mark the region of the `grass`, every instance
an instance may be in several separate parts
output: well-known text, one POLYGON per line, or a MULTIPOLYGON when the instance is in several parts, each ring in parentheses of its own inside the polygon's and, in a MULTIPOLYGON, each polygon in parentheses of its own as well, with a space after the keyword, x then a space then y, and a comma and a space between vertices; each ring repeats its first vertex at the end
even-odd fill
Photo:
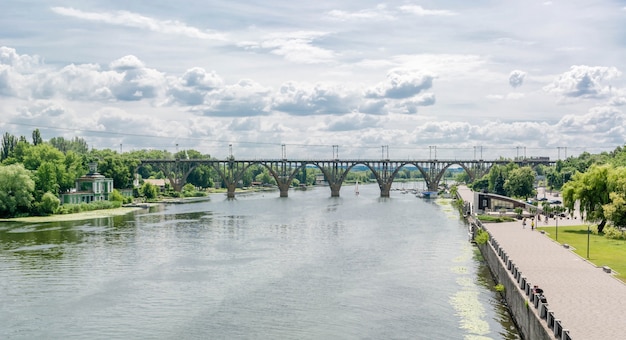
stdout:
MULTIPOLYGON (((565 243, 575 248, 574 252, 584 258, 587 258, 587 244, 589 235, 589 261, 599 267, 606 266, 617 272, 616 277, 626 282, 626 240, 620 240, 608 239, 602 234, 594 234, 593 231, 588 235, 586 224, 578 226, 572 226, 558 227, 558 241, 561 245, 565 243)), ((537 229, 546 231, 551 239, 556 239, 557 233, 556 227, 540 227, 537 229)))
POLYGON ((499 223, 504 222, 512 222, 516 220, 516 219, 511 217, 498 215, 478 215, 477 217, 480 221, 485 222, 499 223))

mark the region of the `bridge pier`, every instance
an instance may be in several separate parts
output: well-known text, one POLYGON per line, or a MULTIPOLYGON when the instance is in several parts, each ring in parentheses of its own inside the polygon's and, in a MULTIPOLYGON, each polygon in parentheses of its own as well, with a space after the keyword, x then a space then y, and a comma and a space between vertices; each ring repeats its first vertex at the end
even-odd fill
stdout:
POLYGON ((331 197, 340 197, 340 194, 341 184, 330 184, 331 193, 331 197))
POLYGON ((236 183, 227 183, 227 198, 235 198, 236 183))
POLYGON ((391 185, 390 183, 384 183, 379 185, 380 191, 380 197, 390 197, 390 193, 391 185))
POLYGON ((280 193, 280 197, 288 197, 289 183, 280 183, 282 184, 278 184, 279 189, 280 193))

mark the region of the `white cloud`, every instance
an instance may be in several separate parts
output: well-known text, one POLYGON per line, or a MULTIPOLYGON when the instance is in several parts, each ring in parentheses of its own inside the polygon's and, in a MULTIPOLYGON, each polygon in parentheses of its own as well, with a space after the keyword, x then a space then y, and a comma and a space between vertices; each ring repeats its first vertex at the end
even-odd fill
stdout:
POLYGON ((526 76, 526 72, 524 72, 519 70, 515 70, 510 73, 509 78, 509 84, 514 88, 520 87, 523 83, 524 79, 526 76))
POLYGON ((418 94, 423 91, 431 88, 434 76, 419 71, 403 69, 396 69, 387 73, 386 80, 367 92, 366 96, 370 98, 390 98, 397 99, 408 98, 418 94))
POLYGON ((355 21, 390 20, 395 20, 394 16, 387 10, 387 6, 383 4, 379 4, 376 8, 370 9, 365 9, 354 12, 350 12, 341 10, 332 10, 328 12, 328 16, 331 20, 346 21, 355 21))
POLYGON ((329 114, 340 115, 349 113, 356 109, 357 101, 355 94, 343 88, 335 87, 320 83, 315 85, 301 84, 290 82, 282 85, 274 97, 273 109, 293 115, 325 115, 329 114))
POLYGON ((100 22, 113 25, 123 26, 143 29, 159 33, 180 35, 200 39, 225 40, 225 36, 221 33, 209 30, 203 30, 189 26, 181 22, 174 20, 160 20, 127 11, 103 12, 88 12, 69 7, 52 7, 51 10, 57 14, 87 21, 100 22))
POLYGON ((588 66, 584 65, 571 66, 570 70, 560 75, 550 84, 544 87, 545 91, 566 97, 579 98, 604 98, 610 95, 612 91, 611 85, 605 85, 605 81, 613 79, 621 76, 621 72, 615 67, 588 66))
POLYGON ((420 16, 453 16, 458 14, 454 12, 447 10, 438 10, 426 9, 421 6, 417 5, 403 5, 398 8, 403 12, 420 16))
POLYGON ((191 110, 192 112, 196 112, 206 116, 220 116, 243 117, 262 115, 268 115, 270 112, 270 99, 271 89, 263 86, 249 79, 244 79, 233 85, 227 85, 217 91, 214 91, 207 94, 204 104, 191 110))
POLYGON ((260 42, 248 41, 240 43, 239 46, 251 51, 260 50, 265 50, 273 54, 284 57, 288 61, 296 63, 313 64, 326 63, 333 62, 337 55, 333 51, 313 45, 315 41, 327 35, 329 33, 317 31, 296 31, 298 32, 278 33, 273 33, 263 37, 260 42))

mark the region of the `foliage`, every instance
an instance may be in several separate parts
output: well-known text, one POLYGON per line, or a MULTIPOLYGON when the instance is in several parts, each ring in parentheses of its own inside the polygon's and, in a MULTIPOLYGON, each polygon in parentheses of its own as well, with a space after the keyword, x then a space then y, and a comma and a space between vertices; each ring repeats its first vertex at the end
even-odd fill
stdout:
POLYGON ((572 212, 576 201, 580 201, 580 209, 587 221, 600 221, 598 228, 601 233, 606 223, 606 217, 604 213, 604 206, 610 203, 609 186, 609 177, 613 169, 610 165, 592 165, 586 173, 576 173, 573 177, 572 181, 568 182, 563 188, 563 204, 572 212))
POLYGON ((489 179, 487 175, 479 179, 474 181, 469 187, 474 191, 481 192, 485 190, 488 190, 489 186, 489 179))
POLYGON ((500 195, 507 195, 504 187, 506 179, 506 167, 499 165, 492 166, 488 175, 488 181, 489 185, 488 188, 489 192, 494 193, 500 195))
POLYGON ((482 245, 487 243, 489 240, 489 235, 486 231, 482 229, 478 229, 478 230, 474 239, 474 241, 478 244, 482 245))
POLYGON ((68 214, 89 211, 108 209, 118 208, 122 206, 122 202, 116 201, 95 201, 90 203, 70 204, 64 204, 58 207, 56 214, 68 214))
POLYGON ((495 285, 494 288, 496 292, 504 292, 505 288, 503 284, 499 283, 495 285))
POLYGON ((607 226, 603 231, 605 237, 609 239, 622 240, 626 240, 626 235, 625 231, 619 229, 613 226, 607 226))
POLYGON ((35 188, 35 183, 31 177, 31 173, 20 164, 13 164, 15 165, 0 166, 0 216, 5 217, 12 217, 21 214, 25 214, 29 212, 33 199, 33 195, 35 188))
POLYGON ((60 205, 60 201, 58 197, 54 194, 50 192, 46 192, 42 197, 41 201, 35 204, 35 214, 40 215, 50 215, 54 213, 58 209, 60 205))
POLYGON ((533 185, 536 176, 534 171, 529 166, 524 167, 516 168, 508 172, 507 178, 504 184, 504 189, 508 197, 522 197, 526 198, 530 196, 535 196, 535 191, 533 185))
POLYGON ((109 197, 109 200, 112 201, 116 201, 124 203, 126 200, 124 196, 116 189, 114 189, 111 193, 109 197))
POLYGON ((477 217, 480 221, 485 222, 496 222, 494 223, 510 222, 515 221, 515 219, 510 217, 497 215, 478 215, 477 217))
POLYGON ((150 183, 146 182, 140 187, 139 191, 139 195, 149 200, 156 199, 158 196, 158 188, 150 183))

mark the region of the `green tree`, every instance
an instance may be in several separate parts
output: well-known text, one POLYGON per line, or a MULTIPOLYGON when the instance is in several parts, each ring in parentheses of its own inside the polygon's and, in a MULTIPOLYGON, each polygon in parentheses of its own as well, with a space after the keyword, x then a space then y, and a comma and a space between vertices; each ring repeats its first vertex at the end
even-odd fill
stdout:
POLYGON ((40 133, 39 129, 35 129, 32 133, 32 137, 33 145, 35 145, 35 146, 43 143, 43 140, 40 133))
POLYGON ((608 184, 609 198, 610 202, 602 206, 605 218, 617 227, 626 227, 626 167, 621 167, 615 168, 608 174, 608 184))
POLYGON ((42 215, 49 215, 54 213, 58 209, 60 205, 60 201, 58 197, 54 194, 50 192, 46 192, 42 197, 41 201, 39 204, 39 210, 38 212, 42 215))
POLYGON ((20 164, 15 164, 6 166, 0 166, 0 216, 7 217, 11 217, 21 213, 27 213, 31 206, 33 199, 33 193, 35 189, 35 184, 29 171, 20 164))
POLYGON ((498 165, 493 165, 488 175, 489 187, 489 192, 501 195, 506 195, 506 189, 505 191, 504 186, 506 179, 506 167, 498 165))
POLYGON ((0 161, 3 161, 8 158, 11 157, 14 150, 16 146, 18 141, 16 137, 12 135, 7 132, 6 131, 2 138, 0 149, 0 161))
POLYGON ((116 189, 114 189, 109 197, 109 200, 112 201, 124 202, 125 201, 125 197, 116 189))
POLYGON ((580 201, 580 209, 587 221, 601 221, 598 225, 598 231, 601 233, 607 221, 604 212, 603 206, 610 203, 609 188, 608 180, 611 169, 611 165, 592 165, 589 170, 583 173, 576 173, 571 180, 563 186, 563 198, 564 204, 571 212, 574 208, 576 201, 580 201))
POLYGON ((140 195, 144 197, 149 200, 152 199, 156 199, 158 196, 158 188, 154 185, 151 184, 147 182, 146 182, 141 186, 140 191, 140 195))
POLYGON ((535 195, 533 184, 535 179, 535 174, 531 167, 522 167, 521 168, 517 168, 510 171, 504 185, 504 189, 507 195, 511 197, 522 197, 526 198, 535 195))

